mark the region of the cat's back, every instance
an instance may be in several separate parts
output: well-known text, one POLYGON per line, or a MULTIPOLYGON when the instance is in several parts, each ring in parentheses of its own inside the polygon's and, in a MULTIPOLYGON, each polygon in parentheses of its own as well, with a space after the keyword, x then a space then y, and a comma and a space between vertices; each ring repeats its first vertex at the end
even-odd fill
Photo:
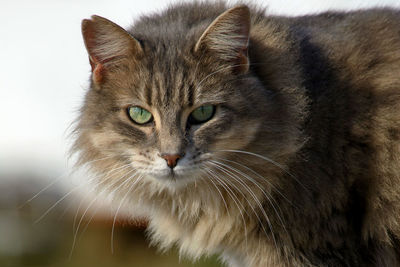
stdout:
MULTIPOLYGON (((306 91, 312 102, 331 103, 336 104, 332 113, 337 118, 344 117, 351 125, 350 133, 358 132, 368 136, 370 142, 380 142, 393 145, 399 141, 400 135, 400 10, 387 9, 374 9, 349 12, 329 12, 313 16, 307 16, 290 19, 289 28, 298 46, 297 55, 306 91), (373 141, 372 136, 376 136, 373 141)), ((386 162, 399 162, 395 159, 386 162)))
MULTIPOLYGON (((398 74, 400 70, 400 10, 386 8, 384 9, 373 9, 348 12, 328 12, 312 16, 306 16, 289 19, 289 28, 294 38, 297 38, 301 45, 315 46, 314 53, 319 49, 320 57, 324 57, 335 72, 339 79, 349 81, 356 89, 360 84, 365 83, 370 85, 381 91, 387 89, 395 87, 399 88, 400 77, 398 74)), ((314 55, 308 55, 312 59, 314 55)))
MULTIPOLYGON (((312 147, 321 154, 321 161, 332 162, 340 162, 335 167, 337 177, 343 176, 347 183, 358 189, 353 192, 353 196, 358 194, 364 198, 363 209, 362 236, 372 236, 378 240, 394 243, 400 250, 400 228, 398 224, 400 218, 400 11, 391 9, 371 9, 351 12, 329 12, 314 16, 307 16, 288 19, 286 23, 298 45, 297 53, 299 65, 303 75, 305 90, 311 102, 309 130, 315 139, 319 138, 320 148, 312 147), (325 151, 335 151, 330 153, 325 151)), ((382 257, 396 257, 387 252, 381 253, 382 257)))

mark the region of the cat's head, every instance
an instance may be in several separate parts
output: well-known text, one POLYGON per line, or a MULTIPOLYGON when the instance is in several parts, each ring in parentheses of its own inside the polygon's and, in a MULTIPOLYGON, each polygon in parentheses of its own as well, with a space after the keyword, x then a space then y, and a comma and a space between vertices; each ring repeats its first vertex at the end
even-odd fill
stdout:
POLYGON ((285 133, 287 129, 281 119, 279 97, 270 91, 251 70, 251 62, 249 56, 250 12, 246 6, 240 6, 228 10, 216 17, 203 11, 198 14, 168 14, 158 17, 145 17, 128 31, 103 18, 96 16, 82 22, 82 30, 92 69, 91 88, 87 93, 78 123, 75 147, 81 153, 81 163, 92 161, 96 171, 105 173, 114 168, 128 169, 132 175, 155 182, 161 187, 180 188, 198 179, 222 172, 224 161, 247 157, 247 165, 260 159, 244 152, 273 155, 277 155, 286 149, 285 133))

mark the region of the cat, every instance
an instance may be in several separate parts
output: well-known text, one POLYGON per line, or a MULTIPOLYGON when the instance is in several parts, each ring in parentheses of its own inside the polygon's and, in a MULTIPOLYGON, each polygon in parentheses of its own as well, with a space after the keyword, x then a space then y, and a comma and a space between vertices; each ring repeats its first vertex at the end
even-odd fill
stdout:
POLYGON ((296 17, 270 16, 263 9, 246 4, 230 6, 222 2, 193 2, 176 4, 159 13, 141 17, 127 30, 104 18, 97 16, 82 21, 82 32, 92 71, 90 87, 86 94, 75 129, 75 141, 72 151, 79 155, 78 165, 88 165, 97 176, 98 187, 113 193, 115 199, 132 211, 146 214, 152 243, 165 250, 177 244, 181 254, 196 259, 203 255, 219 254, 228 266, 400 266, 400 11, 388 8, 326 13, 296 17))

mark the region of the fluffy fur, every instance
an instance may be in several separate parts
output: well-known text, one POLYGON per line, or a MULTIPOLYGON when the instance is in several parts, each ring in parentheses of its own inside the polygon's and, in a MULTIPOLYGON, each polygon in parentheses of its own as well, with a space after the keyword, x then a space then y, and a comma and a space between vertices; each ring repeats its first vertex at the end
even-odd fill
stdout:
POLYGON ((332 12, 300 17, 277 17, 266 15, 263 10, 241 6, 230 8, 220 3, 189 3, 173 6, 159 14, 141 17, 128 31, 103 18, 95 16, 82 22, 82 31, 92 67, 92 79, 75 131, 76 139, 73 151, 79 153, 79 164, 88 164, 97 175, 99 187, 116 193, 116 199, 126 202, 131 209, 144 211, 149 220, 152 242, 165 249, 177 244, 182 253, 195 257, 217 253, 232 266, 400 266, 400 12, 389 9, 376 9, 344 13, 332 12), (215 105, 216 111, 212 119, 200 125, 189 125, 187 121, 193 109, 205 104, 215 105), (130 120, 126 110, 130 106, 141 106, 153 114, 154 122, 139 126, 130 120), (163 153, 183 155, 173 172, 159 155, 163 153))

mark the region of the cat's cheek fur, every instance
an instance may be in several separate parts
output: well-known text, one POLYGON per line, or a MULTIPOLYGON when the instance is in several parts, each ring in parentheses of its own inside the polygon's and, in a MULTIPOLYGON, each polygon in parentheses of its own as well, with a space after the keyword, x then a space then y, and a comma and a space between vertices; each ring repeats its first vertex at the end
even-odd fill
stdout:
POLYGON ((112 142, 116 140, 121 140, 120 135, 114 132, 109 132, 102 130, 98 130, 100 131, 94 131, 89 134, 89 139, 93 147, 97 149, 99 151, 106 152, 104 153, 108 154, 107 149, 111 146, 112 142))
POLYGON ((219 151, 220 150, 235 149, 235 150, 244 148, 254 140, 258 131, 260 126, 260 121, 249 120, 248 121, 235 124, 227 131, 222 132, 217 138, 215 142, 211 145, 211 150, 219 151))
POLYGON ((240 149, 245 147, 254 140, 258 131, 260 127, 260 122, 256 120, 247 119, 243 120, 233 118, 229 118, 229 122, 225 122, 220 126, 217 122, 215 125, 213 124, 207 127, 200 127, 199 129, 192 133, 193 135, 194 146, 206 148, 205 150, 211 152, 220 150, 225 149, 240 149))

